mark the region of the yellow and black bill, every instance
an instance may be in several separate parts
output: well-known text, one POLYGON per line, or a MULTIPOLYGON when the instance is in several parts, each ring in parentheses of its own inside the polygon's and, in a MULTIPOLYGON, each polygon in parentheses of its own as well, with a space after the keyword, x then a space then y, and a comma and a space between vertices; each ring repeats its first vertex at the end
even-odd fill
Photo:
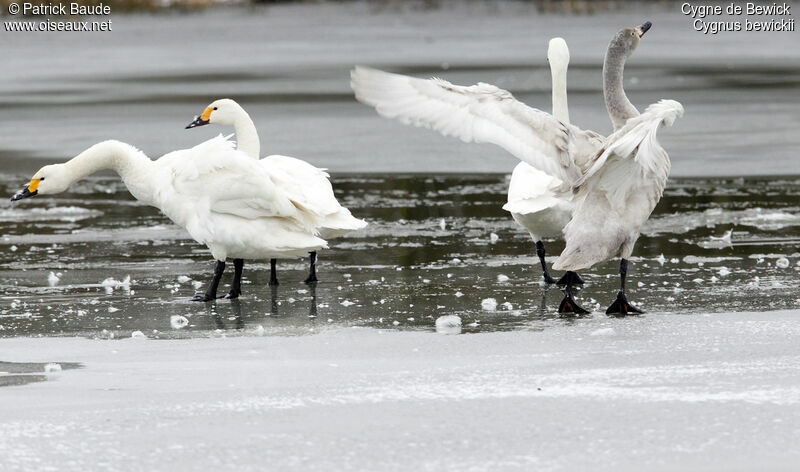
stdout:
POLYGON ((26 198, 32 197, 38 194, 38 187, 42 179, 33 179, 23 190, 11 197, 11 201, 17 201, 26 198))
POLYGON ((200 116, 196 116, 194 120, 185 127, 185 129, 190 129, 192 128, 209 124, 210 116, 213 109, 207 108, 200 116))

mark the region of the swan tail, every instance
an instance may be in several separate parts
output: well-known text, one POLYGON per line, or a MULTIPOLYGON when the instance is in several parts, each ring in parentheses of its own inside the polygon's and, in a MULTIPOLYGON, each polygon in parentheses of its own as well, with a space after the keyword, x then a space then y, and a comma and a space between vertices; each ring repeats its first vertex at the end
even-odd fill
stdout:
POLYGON ((335 213, 327 216, 321 224, 320 234, 323 238, 328 239, 338 237, 350 232, 365 228, 368 224, 365 220, 361 219, 355 218, 347 208, 342 207, 335 213))

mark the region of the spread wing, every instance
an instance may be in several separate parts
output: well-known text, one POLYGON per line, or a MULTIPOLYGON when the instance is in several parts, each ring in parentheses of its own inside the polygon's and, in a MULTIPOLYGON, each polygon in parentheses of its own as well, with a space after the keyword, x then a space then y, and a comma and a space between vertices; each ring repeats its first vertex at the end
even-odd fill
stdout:
POLYGON ((662 126, 670 126, 676 118, 683 115, 683 108, 678 102, 671 100, 662 100, 650 106, 639 116, 629 119, 623 127, 607 138, 605 146, 600 154, 575 187, 576 191, 582 185, 601 190, 607 194, 612 205, 621 212, 625 212, 632 193, 646 194, 650 211, 660 199, 670 171, 670 157, 657 141, 657 131, 662 126))
POLYGON ((454 85, 442 79, 420 79, 358 66, 351 73, 351 86, 358 100, 375 108, 380 115, 398 120, 404 123, 436 130, 446 136, 454 136, 466 142, 491 143, 501 147, 519 159, 548 174, 570 184, 580 179, 582 171, 574 161, 571 150, 572 136, 569 128, 548 113, 530 107, 516 100, 511 93, 489 84, 481 83, 469 87, 454 85))
POLYGON ((649 106, 645 112, 638 116, 628 120, 625 125, 606 139, 602 152, 592 164, 575 186, 579 186, 597 174, 606 164, 609 159, 632 159, 640 166, 642 171, 651 174, 659 174, 664 172, 663 165, 667 163, 666 173, 669 171, 669 161, 666 153, 657 141, 657 131, 662 126, 671 126, 675 119, 683 115, 684 109, 679 102, 672 100, 662 100, 649 106))

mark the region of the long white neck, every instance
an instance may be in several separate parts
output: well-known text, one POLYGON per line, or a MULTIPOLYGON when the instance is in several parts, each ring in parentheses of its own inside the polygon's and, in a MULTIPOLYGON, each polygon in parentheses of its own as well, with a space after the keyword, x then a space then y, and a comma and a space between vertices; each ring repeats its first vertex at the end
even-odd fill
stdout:
POLYGON ((628 98, 625 93, 623 85, 623 73, 627 55, 621 48, 616 46, 613 43, 609 45, 605 58, 603 68, 603 86, 605 102, 607 110, 615 131, 624 126, 628 119, 639 115, 638 111, 628 98))
POLYGON ((153 168, 154 162, 143 153, 132 146, 119 141, 109 140, 94 145, 67 162, 63 164, 67 178, 71 184, 101 170, 114 170, 121 178, 132 195, 138 200, 152 204, 156 193, 156 183, 153 179, 153 168))
POLYGON ((256 128, 252 120, 243 108, 238 107, 235 116, 233 125, 236 133, 237 149, 256 159, 260 158, 260 142, 256 128))
POLYGON ((550 65, 552 82, 552 113, 554 117, 564 123, 570 123, 567 95, 567 71, 568 63, 555 63, 551 61, 550 65))

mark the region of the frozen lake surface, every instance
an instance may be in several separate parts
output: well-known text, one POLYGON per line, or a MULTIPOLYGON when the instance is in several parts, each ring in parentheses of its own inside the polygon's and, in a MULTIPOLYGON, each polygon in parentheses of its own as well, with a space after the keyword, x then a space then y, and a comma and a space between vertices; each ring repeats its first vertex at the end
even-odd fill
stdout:
POLYGON ((797 311, 703 315, 658 315, 621 319, 596 318, 546 321, 519 331, 457 336, 352 328, 296 336, 246 337, 164 341, 143 339, 95 340, 75 338, 3 339, 3 359, 23 363, 81 362, 83 368, 48 372, 49 381, 0 389, 0 454, 3 471, 54 470, 113 470, 452 471, 540 471, 795 470, 800 457, 800 389, 797 311))

